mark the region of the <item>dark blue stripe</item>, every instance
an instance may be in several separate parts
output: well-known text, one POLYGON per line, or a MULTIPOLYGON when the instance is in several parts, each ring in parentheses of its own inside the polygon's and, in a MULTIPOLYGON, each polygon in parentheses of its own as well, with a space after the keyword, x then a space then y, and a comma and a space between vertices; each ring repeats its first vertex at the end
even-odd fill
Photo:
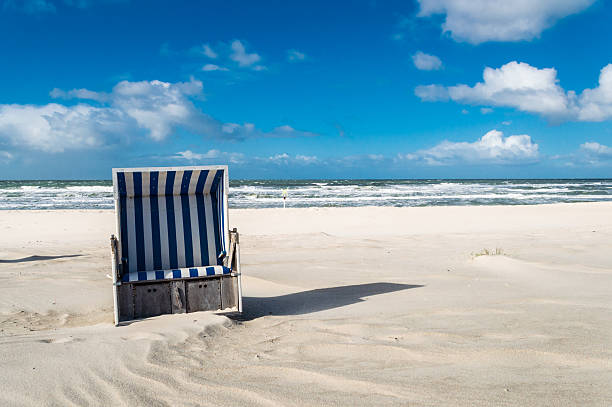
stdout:
POLYGON ((139 271, 138 274, 138 281, 146 281, 147 279, 147 272, 143 271, 139 271))
POLYGON ((122 276, 122 281, 125 282, 129 282, 129 273, 124 273, 122 276))
POLYGON ((119 237, 121 245, 121 257, 120 262, 125 265, 125 268, 121 271, 127 275, 128 269, 127 265, 128 251, 128 242, 127 219, 126 196, 126 189, 125 174, 120 171, 117 175, 117 179, 119 195, 119 204, 120 226, 120 235, 119 237), (123 259, 126 259, 125 264, 123 259))
POLYGON ((223 274, 227 274, 231 273, 231 269, 226 267, 223 267, 223 274))
POLYGON ((174 210, 173 189, 176 172, 174 171, 168 171, 165 188, 166 202, 167 226, 168 232, 169 254, 170 268, 178 268, 177 251, 176 232, 174 210))
POLYGON ((225 199, 224 190, 225 184, 222 176, 220 183, 219 190, 219 212, 221 216, 221 221, 219 225, 221 243, 221 249, 219 250, 226 251, 225 232, 224 234, 225 226, 224 200, 225 199))
POLYGON ((155 277, 157 280, 161 280, 164 279, 164 271, 162 270, 159 270, 155 271, 155 277))
POLYGON ((219 253, 223 250, 220 243, 220 235, 219 231, 220 229, 218 207, 219 181, 223 175, 223 171, 217 171, 213 180, 210 191, 211 197, 213 216, 213 224, 215 244, 217 251, 215 254, 216 262, 217 265, 222 264, 222 260, 218 258, 219 253))
POLYGON ((206 267, 206 275, 209 276, 215 275, 215 272, 214 267, 206 267))
POLYGON ((142 204, 142 172, 134 172, 133 174, 134 194, 134 209, 135 223, 136 243, 137 265, 137 271, 146 270, 145 259, 144 236, 143 202, 142 204))
POLYGON ((202 170, 200 174, 196 187, 196 202, 197 206, 200 247, 201 259, 202 265, 207 265, 209 260, 207 237, 206 222, 205 214, 204 195, 203 191, 208 174, 208 170, 202 170))
POLYGON ((191 268, 189 269, 190 275, 190 277, 198 277, 198 270, 195 268, 191 268))
POLYGON ((190 267, 194 266, 193 255, 193 249, 192 236, 190 212, 189 197, 188 192, 192 171, 190 170, 186 170, 183 175, 181 187, 182 220, 183 220, 184 245, 185 249, 185 263, 184 267, 190 267))
POLYGON ((151 227, 153 251, 153 265, 154 269, 162 269, 161 250, 161 243, 160 230, 159 217, 158 194, 158 186, 159 172, 155 171, 150 173, 150 180, 149 199, 151 211, 151 227))
POLYGON ((181 271, 179 270, 172 270, 173 276, 173 278, 181 278, 181 271))

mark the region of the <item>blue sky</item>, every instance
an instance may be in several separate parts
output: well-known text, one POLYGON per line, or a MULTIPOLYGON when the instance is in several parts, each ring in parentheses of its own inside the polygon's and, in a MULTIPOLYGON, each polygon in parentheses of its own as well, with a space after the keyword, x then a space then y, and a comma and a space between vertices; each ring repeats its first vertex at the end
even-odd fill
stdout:
POLYGON ((111 167, 185 165, 228 163, 233 178, 348 178, 611 177, 612 171, 612 4, 599 0, 484 1, 475 0, 252 2, 226 1, 52 0, 0 0, 0 178, 109 178, 111 167))

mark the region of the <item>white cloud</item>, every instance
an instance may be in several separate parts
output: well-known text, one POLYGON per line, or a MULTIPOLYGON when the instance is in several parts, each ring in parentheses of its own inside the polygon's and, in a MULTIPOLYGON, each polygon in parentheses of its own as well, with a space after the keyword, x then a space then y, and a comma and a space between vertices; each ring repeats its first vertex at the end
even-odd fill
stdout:
POLYGON ((50 94, 55 97, 94 100, 100 102, 99 106, 83 103, 68 105, 56 103, 36 105, 0 104, 0 145, 9 145, 15 148, 35 149, 50 152, 60 152, 72 149, 94 148, 126 141, 143 135, 155 141, 162 141, 180 129, 206 137, 240 140, 250 137, 285 137, 308 136, 313 134, 295 130, 288 126, 281 126, 269 132, 258 131, 252 123, 238 124, 220 122, 198 109, 191 100, 203 97, 201 81, 193 79, 189 82, 169 83, 155 80, 137 82, 121 81, 108 93, 80 89, 65 91, 54 89, 50 94))
POLYGON ((167 158, 174 159, 181 159, 192 162, 197 161, 202 161, 216 159, 226 162, 228 161, 233 164, 241 164, 245 162, 245 157, 243 153, 231 152, 223 152, 219 150, 215 149, 211 149, 205 153, 196 153, 189 150, 179 152, 167 158))
POLYGON ((12 154, 7 151, 1 151, 0 149, 0 163, 7 163, 13 159, 13 154, 12 154))
POLYGON ((207 64, 202 67, 202 71, 208 72, 211 71, 228 71, 228 68, 213 64, 207 64))
POLYGON ((538 114, 547 118, 552 121, 574 120, 579 121, 602 121, 612 119, 612 63, 601 69, 598 88, 586 89, 578 97, 574 91, 566 91, 558 84, 557 71, 553 68, 547 68, 539 69, 528 64, 512 61, 498 68, 486 67, 483 74, 483 81, 471 86, 463 84, 447 87, 436 85, 417 86, 414 94, 424 101, 442 101, 451 100, 461 103, 476 105, 488 105, 515 108, 522 111, 538 114))
POLYGON ((502 121, 502 123, 500 124, 507 126, 513 123, 511 122, 513 121, 502 121))
POLYGON ((412 57, 413 62, 416 68, 420 70, 424 70, 429 71, 434 70, 438 70, 442 68, 442 61, 437 56, 424 53, 418 50, 412 57))
POLYGON ((177 152, 174 158, 184 159, 189 161, 193 161, 207 159, 216 158, 220 156, 220 150, 212 149, 207 152, 202 154, 203 153, 195 153, 190 150, 183 151, 181 152, 177 152))
POLYGON ((298 161, 309 164, 317 162, 318 160, 317 156, 297 155, 296 154, 295 159, 298 161))
POLYGON ((219 56, 218 55, 209 45, 210 44, 204 44, 202 47, 202 53, 208 57, 212 59, 215 59, 219 56))
POLYGON ((580 146, 581 150, 594 154, 599 155, 605 156, 612 157, 612 148, 601 144, 596 142, 586 142, 580 146))
POLYGON ((0 140, 16 147, 41 150, 51 152, 60 152, 68 149, 97 147, 103 145, 104 141, 125 133, 134 130, 133 122, 120 110, 109 108, 100 108, 84 104, 69 106, 51 103, 43 106, 29 105, 0 105, 0 140))
POLYGON ((280 153, 272 155, 266 158, 254 158, 260 161, 268 162, 279 165, 308 165, 318 163, 319 161, 318 157, 298 154, 294 156, 287 153, 280 153))
POLYGON ((551 156, 551 160, 557 160, 561 165, 569 167, 586 166, 592 166, 594 167, 612 164, 612 147, 611 147, 592 141, 581 144, 578 150, 572 153, 551 156))
POLYGON ((488 114, 492 113, 494 109, 486 107, 482 107, 480 110, 481 114, 485 115, 488 114))
POLYGON ((230 59, 238 63, 240 67, 246 67, 251 66, 261 60, 261 56, 256 53, 247 53, 245 46, 240 40, 234 40, 231 44, 232 53, 230 55, 230 59))
POLYGON ((276 154, 272 156, 268 157, 268 160, 274 163, 279 164, 288 164, 290 157, 287 153, 283 153, 279 154, 276 154))
POLYGON ((83 99, 92 100, 100 102, 104 102, 109 99, 109 95, 102 92, 96 92, 86 89, 74 89, 67 91, 62 90, 55 87, 49 94, 52 98, 61 99, 83 99))
POLYGON ((442 26, 443 31, 449 33, 454 40, 476 44, 489 41, 512 41, 529 40, 539 37, 542 32, 553 25, 558 20, 569 15, 580 12, 589 7, 595 0, 477 0, 419 0, 420 6, 419 17, 427 17, 437 14, 445 14, 446 18, 442 26))
POLYGON ((603 121, 612 119, 612 64, 609 64, 600 70, 599 87, 592 89, 585 89, 580 96, 578 102, 580 109, 578 115, 578 119, 582 121, 603 121))
POLYGON ((288 61, 292 62, 296 62, 305 60, 307 56, 303 53, 294 49, 292 49, 287 51, 287 57, 288 61))
POLYGON ((448 165, 461 163, 476 164, 506 164, 532 162, 537 160, 539 156, 538 144, 533 143, 529 135, 515 135, 504 137, 502 132, 495 130, 491 130, 475 142, 458 142, 444 141, 429 149, 421 150, 411 154, 407 154, 401 157, 410 160, 418 160, 430 165, 448 165))
POLYGON ((441 85, 431 84, 429 85, 420 85, 415 88, 415 95, 424 101, 447 101, 449 98, 449 93, 446 87, 441 85))

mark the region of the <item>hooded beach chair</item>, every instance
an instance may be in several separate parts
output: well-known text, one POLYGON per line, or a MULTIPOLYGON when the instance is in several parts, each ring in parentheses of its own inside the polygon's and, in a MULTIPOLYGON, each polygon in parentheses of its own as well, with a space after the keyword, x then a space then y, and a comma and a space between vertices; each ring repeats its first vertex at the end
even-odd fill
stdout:
POLYGON ((163 314, 213 310, 242 311, 239 247, 239 237, 236 229, 229 230, 227 197, 229 185, 227 166, 199 166, 189 167, 112 169, 117 230, 117 235, 111 237, 115 323, 163 314))

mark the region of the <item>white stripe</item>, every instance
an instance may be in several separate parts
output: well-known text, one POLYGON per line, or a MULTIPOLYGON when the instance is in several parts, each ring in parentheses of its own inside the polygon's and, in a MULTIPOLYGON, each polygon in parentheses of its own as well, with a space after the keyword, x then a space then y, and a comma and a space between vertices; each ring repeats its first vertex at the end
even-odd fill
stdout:
POLYGON ((229 230, 228 207, 228 202, 227 198, 226 193, 228 186, 226 183, 228 175, 226 171, 224 171, 222 183, 223 186, 221 195, 223 199, 223 208, 224 218, 223 216, 224 222, 223 228, 224 248, 226 250, 228 250, 229 240, 229 230))
POLYGON ((210 194, 210 191, 212 183, 216 174, 217 170, 210 170, 207 177, 203 191, 204 194, 210 194))
POLYGON ((192 173, 190 180, 190 184, 188 190, 189 195, 194 195, 196 190, 197 184, 201 171, 199 170, 194 170, 192 173))
POLYGON ((150 194, 150 172, 142 172, 142 188, 143 224, 144 242, 145 264, 145 270, 153 270, 154 266, 153 255, 152 228, 151 223, 151 214, 149 192, 150 194))
POLYGON ((160 233, 160 243, 161 253, 162 269, 166 269, 170 268, 169 253, 168 231, 167 226, 167 213, 166 206, 165 187, 167 175, 167 172, 159 172, 158 189, 158 207, 159 211, 160 233))
POLYGON ((189 191, 189 201, 190 215, 192 239, 193 257, 193 265, 198 266, 202 265, 201 260, 200 240, 199 227, 199 222, 197 210, 197 204, 195 194, 198 180, 201 172, 200 170, 195 170, 192 174, 188 191, 189 191))
MULTIPOLYGON (((191 268, 181 268, 177 270, 179 270, 180 278, 191 278, 190 271, 191 268)), ((148 281, 157 280, 155 271, 146 271, 146 279, 141 281, 148 281)), ((196 267, 198 277, 207 277, 206 268, 208 267, 196 267)), ((129 281, 139 281, 139 272, 132 272, 127 275, 129 281)), ((209 267, 213 267, 214 271, 214 275, 223 275, 223 267, 218 265, 214 266, 207 266, 209 267)), ((174 275, 173 270, 165 270, 163 279, 175 279, 174 275)))
POLYGON ((131 272, 137 271, 137 251, 136 242, 134 201, 133 194, 134 196, 133 181, 133 173, 127 173, 125 177, 127 197, 126 198, 127 225, 128 237, 128 270, 131 272))
POLYGON ((217 265, 217 253, 215 241, 214 227, 211 198, 210 194, 206 194, 204 197, 206 224, 208 249, 209 257, 209 265, 217 265))
POLYGON ((173 190, 175 223, 176 235, 177 256, 178 268, 185 267, 185 250, 183 226, 182 206, 180 192, 183 175, 183 171, 177 171, 174 182, 173 190))

